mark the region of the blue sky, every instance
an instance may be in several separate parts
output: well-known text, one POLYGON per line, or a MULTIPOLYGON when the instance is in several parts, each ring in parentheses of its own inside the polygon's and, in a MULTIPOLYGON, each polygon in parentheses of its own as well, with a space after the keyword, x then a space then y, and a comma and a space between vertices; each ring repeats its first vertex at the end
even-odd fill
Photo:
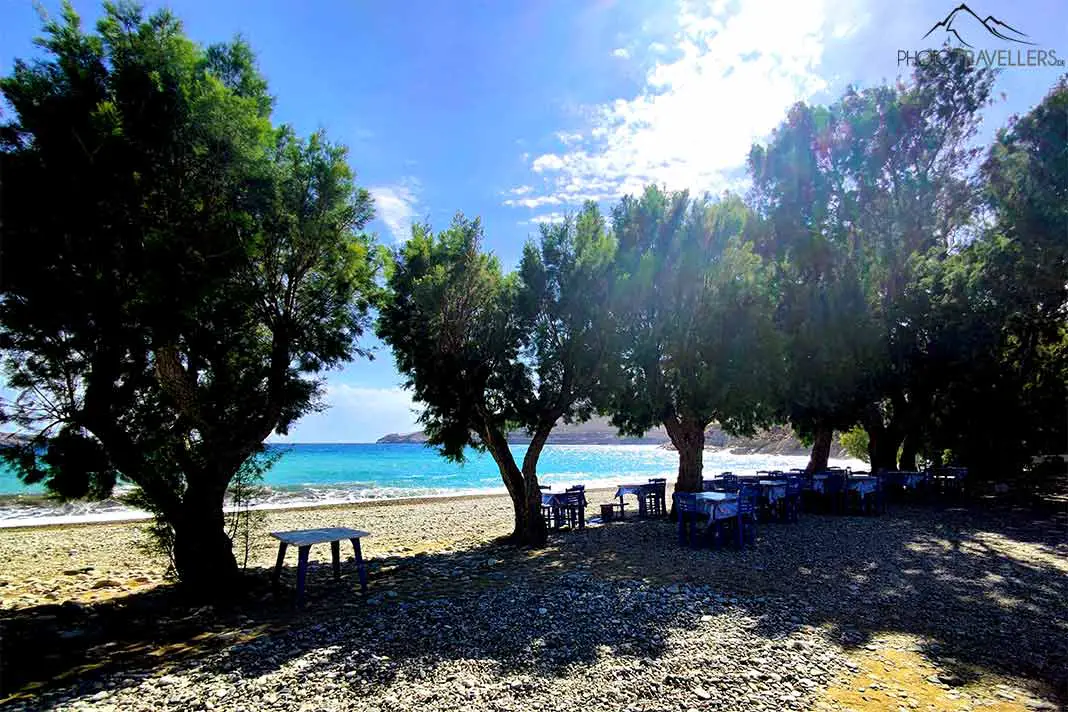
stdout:
MULTIPOLYGON (((175 1, 169 4, 194 39, 208 44, 242 34, 252 45, 277 101, 275 117, 306 133, 321 127, 348 146, 360 183, 373 190, 378 216, 371 227, 387 245, 404 239, 411 221, 426 219, 443 228, 457 210, 484 218, 487 245, 510 267, 539 222, 555 220, 588 198, 608 202, 649 182, 699 190, 745 189, 743 162, 751 142, 763 139, 795 101, 829 102, 849 83, 869 85, 908 74, 897 62, 897 50, 932 46, 922 35, 958 3, 938 1, 802 0, 755 2, 673 2, 669 0, 546 0, 374 2, 175 1)), ((362 442, 389 432, 413 430, 415 414, 388 352, 369 336, 367 342, 379 347, 377 359, 355 363, 328 376, 329 411, 301 420, 286 440, 305 442, 362 442)), ((1068 4, 1060 0, 976 1, 969 4, 981 16, 992 14, 1030 36, 1031 41, 1068 58, 1068 4)), ((1059 74, 1054 68, 1012 68, 1002 72, 996 89, 1006 97, 987 112, 984 140, 1013 113, 1025 111, 1040 100, 1059 74)), ((40 22, 30 1, 0 0, 0 69, 9 73, 14 58, 32 56, 40 22)), ((74 2, 86 22, 96 21, 98 2, 74 2)), ((1011 46, 992 37, 977 37, 977 46, 1000 49, 1011 46)), ((44 0, 43 7, 55 13, 60 3, 44 0)))

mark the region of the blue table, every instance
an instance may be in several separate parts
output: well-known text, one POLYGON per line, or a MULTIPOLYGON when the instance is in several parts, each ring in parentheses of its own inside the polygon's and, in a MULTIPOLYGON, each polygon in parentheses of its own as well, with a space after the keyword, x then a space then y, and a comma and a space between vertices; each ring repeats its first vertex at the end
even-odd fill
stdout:
POLYGON ((878 488, 878 478, 871 476, 864 476, 860 477, 851 477, 847 479, 847 485, 850 490, 858 492, 863 497, 867 496, 876 492, 878 488))
POLYGON ((762 490, 762 493, 770 505, 774 505, 778 500, 786 498, 787 481, 778 479, 766 479, 757 481, 762 490))
POLYGON ((721 545, 723 537, 722 525, 724 521, 738 519, 739 513, 739 497, 737 493, 729 492, 710 491, 695 494, 695 500, 700 511, 708 514, 708 535, 710 545, 717 546, 721 545))
POLYGON ((712 523, 737 516, 738 510, 738 495, 734 493, 712 491, 696 493, 695 498, 701 511, 709 515, 709 522, 712 523))
POLYGON ((335 580, 340 579, 340 542, 347 539, 352 543, 362 592, 367 592, 367 575, 360 542, 361 538, 371 535, 367 532, 348 528, 335 527, 329 528, 275 532, 271 532, 271 536, 281 541, 272 580, 276 591, 288 546, 292 545, 298 547, 298 558, 296 604, 303 605, 306 574, 310 549, 313 544, 331 543, 333 569, 335 580))
MULTIPOLYGON (((575 495, 581 495, 581 504, 583 511, 588 502, 586 499, 584 490, 580 491, 578 490, 569 492, 556 486, 548 489, 542 489, 541 494, 541 503, 543 507, 547 507, 551 509, 554 526, 558 530, 561 526, 561 511, 570 503, 567 501, 575 495)), ((579 521, 580 528, 584 528, 584 514, 579 521)))
POLYGON ((620 518, 623 519, 624 496, 628 494, 636 495, 638 503, 638 516, 642 518, 646 517, 646 496, 649 491, 658 485, 651 483, 633 483, 629 484, 618 485, 615 495, 619 500, 620 518))
POLYGON ((920 472, 896 471, 888 471, 880 474, 883 481, 890 485, 907 489, 917 489, 927 478, 927 474, 920 472))

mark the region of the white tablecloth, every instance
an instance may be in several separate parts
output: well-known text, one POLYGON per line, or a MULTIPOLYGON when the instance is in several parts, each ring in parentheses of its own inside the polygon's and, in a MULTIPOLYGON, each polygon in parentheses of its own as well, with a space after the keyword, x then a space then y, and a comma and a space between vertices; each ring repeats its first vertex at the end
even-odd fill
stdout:
POLYGON ((695 495, 698 504, 702 512, 709 514, 709 522, 720 521, 738 516, 738 497, 735 493, 717 492, 703 492, 695 495))

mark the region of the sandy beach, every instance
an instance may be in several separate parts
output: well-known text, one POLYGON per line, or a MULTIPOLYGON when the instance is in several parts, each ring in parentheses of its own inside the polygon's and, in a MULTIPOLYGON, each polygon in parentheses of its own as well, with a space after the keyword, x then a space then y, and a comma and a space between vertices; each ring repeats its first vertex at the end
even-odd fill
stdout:
MULTIPOLYGON (((1068 645, 1068 552, 1063 521, 1005 507, 898 506, 879 518, 806 515, 799 524, 769 523, 761 529, 756 545, 740 552, 680 549, 670 522, 630 521, 553 535, 548 549, 532 552, 491 543, 510 530, 510 509, 505 496, 471 496, 268 512, 250 553, 254 593, 229 609, 183 604, 164 577, 165 563, 144 553, 143 523, 11 529, 0 532, 0 623, 3 633, 1 681, 11 709, 232 710, 575 709, 664 710, 791 709, 1052 710, 1063 704, 1068 645), (371 583, 366 598, 358 593, 351 559, 337 584, 329 573, 329 547, 313 548, 306 609, 291 607, 295 554, 290 554, 281 596, 272 595, 266 582, 277 551, 266 531, 333 525, 365 528, 371 583)), ((612 491, 590 492, 591 516, 612 491)))

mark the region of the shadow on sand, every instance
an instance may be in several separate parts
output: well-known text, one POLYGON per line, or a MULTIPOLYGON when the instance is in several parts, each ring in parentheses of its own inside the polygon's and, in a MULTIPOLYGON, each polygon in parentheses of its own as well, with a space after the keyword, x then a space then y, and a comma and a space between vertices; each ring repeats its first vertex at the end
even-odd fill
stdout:
POLYGON ((877 518, 807 516, 797 525, 765 525, 755 546, 741 552, 680 549, 668 522, 632 522, 556 536, 547 550, 531 552, 494 544, 448 552, 371 559, 368 597, 358 594, 351 560, 335 584, 328 566, 311 566, 306 609, 292 608, 293 570, 287 571, 282 596, 271 595, 266 569, 251 571, 249 592, 240 603, 225 607, 192 607, 169 586, 91 606, 72 604, 40 606, 3 614, 0 683, 5 694, 32 695, 52 689, 52 704, 193 665, 258 677, 299 658, 320 661, 343 656, 360 662, 362 679, 389 685, 399 667, 426 666, 463 657, 491 660, 502 669, 551 676, 572 665, 594 660, 606 647, 621 657, 660 657, 671 631, 694 626, 693 614, 670 603, 678 585, 706 586, 758 620, 752 636, 781 639, 803 625, 827 627, 836 642, 846 647, 864 645, 876 633, 906 633, 924 640, 922 654, 967 681, 983 670, 1024 678, 1068 700, 1068 548, 1064 518, 1009 508, 956 508, 898 507, 877 518), (643 604, 651 594, 662 604, 652 610, 643 604))

